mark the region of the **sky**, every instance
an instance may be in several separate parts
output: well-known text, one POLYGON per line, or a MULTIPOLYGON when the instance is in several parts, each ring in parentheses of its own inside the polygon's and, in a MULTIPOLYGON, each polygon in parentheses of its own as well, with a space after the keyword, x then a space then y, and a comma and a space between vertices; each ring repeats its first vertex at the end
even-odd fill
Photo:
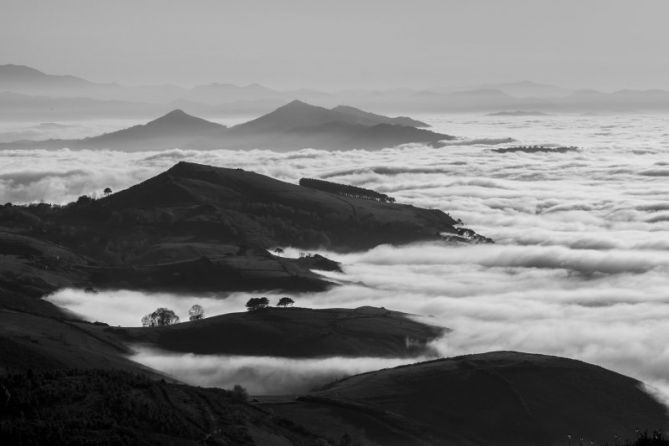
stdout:
POLYGON ((375 88, 455 86, 529 79, 574 88, 669 88, 669 29, 666 25, 669 3, 664 0, 505 0, 416 0, 411 2, 382 0, 281 0, 206 0, 184 1, 162 0, 0 0, 0 63, 25 64, 54 74, 73 74, 96 81, 136 84, 175 83, 185 85, 215 82, 245 84, 258 82, 279 88, 375 88))

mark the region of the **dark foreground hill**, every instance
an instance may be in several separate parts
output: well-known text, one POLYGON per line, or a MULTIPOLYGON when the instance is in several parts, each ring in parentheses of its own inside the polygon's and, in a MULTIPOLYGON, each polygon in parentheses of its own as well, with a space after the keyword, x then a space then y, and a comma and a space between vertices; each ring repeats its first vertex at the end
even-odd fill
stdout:
POLYGON ((638 381, 593 365, 562 358, 513 352, 495 352, 438 360, 358 375, 336 382, 293 403, 269 404, 274 410, 301 423, 307 423, 323 435, 338 436, 342 431, 363 432, 377 445, 423 445, 446 444, 455 446, 484 445, 568 445, 568 434, 575 440, 583 438, 583 444, 605 444, 615 438, 633 438, 635 429, 647 430, 666 429, 669 425, 666 408, 642 389, 638 381))
POLYGON ((345 106, 328 109, 311 105, 300 101, 294 101, 258 118, 230 128, 189 115, 180 110, 175 110, 149 123, 97 136, 74 140, 20 141, 0 144, 0 148, 43 148, 58 149, 66 147, 73 149, 112 149, 128 151, 143 151, 175 148, 192 149, 250 149, 295 150, 310 148, 329 150, 350 149, 377 149, 411 143, 421 143, 436 146, 442 141, 454 137, 418 128, 428 126, 424 123, 407 117, 388 117, 345 106))
POLYGON ((234 313, 163 327, 141 328, 110 328, 106 331, 129 343, 142 343, 165 350, 201 354, 218 354, 299 357, 363 356, 374 357, 403 357, 416 356, 430 352, 427 343, 443 334, 444 329, 414 321, 402 313, 373 307, 361 307, 356 309, 271 308, 243 313, 234 313))
POLYGON ((116 371, 92 371, 70 370, 53 372, 37 372, 0 378, 0 443, 6 445, 170 445, 178 446, 201 445, 256 445, 261 446, 306 445, 328 445, 326 441, 308 430, 247 401, 243 391, 228 391, 220 389, 205 389, 153 380, 137 375, 116 371))

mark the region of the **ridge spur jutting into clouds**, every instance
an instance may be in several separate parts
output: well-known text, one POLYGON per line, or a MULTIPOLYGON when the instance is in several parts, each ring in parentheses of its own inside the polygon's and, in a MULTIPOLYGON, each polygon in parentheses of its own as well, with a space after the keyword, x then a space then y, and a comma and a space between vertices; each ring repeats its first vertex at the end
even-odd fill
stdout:
POLYGON ((335 150, 348 149, 377 149, 411 143, 419 143, 435 146, 454 137, 422 129, 428 124, 406 117, 389 117, 367 112, 348 106, 340 106, 330 109, 311 105, 295 100, 272 112, 250 121, 230 128, 189 115, 181 110, 175 110, 149 123, 93 137, 75 140, 20 141, 0 144, 0 148, 95 149, 111 149, 127 151, 143 151, 178 148, 187 149, 255 149, 292 150, 307 148, 335 150))

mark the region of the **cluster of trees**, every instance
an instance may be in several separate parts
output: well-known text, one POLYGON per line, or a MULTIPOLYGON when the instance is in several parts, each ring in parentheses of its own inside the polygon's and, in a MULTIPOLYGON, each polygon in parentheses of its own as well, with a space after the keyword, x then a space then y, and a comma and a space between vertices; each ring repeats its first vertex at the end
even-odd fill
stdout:
MULTIPOLYGON (((267 297, 262 297, 258 298, 250 298, 246 304, 247 311, 255 311, 263 309, 269 307, 269 301, 267 297)), ((284 307, 291 306, 295 303, 291 298, 287 297, 281 297, 275 306, 280 307, 284 307)))
MULTIPOLYGON (((147 327, 156 327, 173 325, 180 321, 179 316, 171 309, 161 307, 141 318, 142 326, 147 327)), ((247 300, 246 307, 248 311, 254 311, 266 308, 270 305, 268 297, 255 297, 247 300)), ((189 309, 188 313, 190 321, 200 320, 204 318, 205 312, 202 306, 195 304, 189 309)), ((294 300, 286 296, 280 298, 275 305, 278 307, 287 307, 294 305, 294 300)))
POLYGON ((302 186, 348 197, 365 199, 388 203, 394 203, 395 199, 387 195, 372 190, 354 186, 337 183, 317 179, 303 178, 298 182, 302 186))
MULTIPOLYGON (((178 323, 180 319, 173 310, 162 307, 157 309, 153 312, 144 316, 141 321, 144 327, 152 327, 172 325, 178 323)), ((188 311, 190 321, 193 321, 203 319, 205 313, 202 306, 195 304, 188 311)))

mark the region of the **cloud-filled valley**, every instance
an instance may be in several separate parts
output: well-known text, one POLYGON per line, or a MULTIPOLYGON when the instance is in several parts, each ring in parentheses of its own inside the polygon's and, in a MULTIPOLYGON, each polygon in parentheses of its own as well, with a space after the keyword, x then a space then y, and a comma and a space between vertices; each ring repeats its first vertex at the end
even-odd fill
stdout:
MULTIPOLYGON (((656 387, 669 387, 669 351, 665 348, 669 332, 669 197, 665 160, 669 150, 666 115, 503 117, 465 115, 426 118, 437 130, 463 137, 461 143, 437 149, 413 145, 378 151, 327 152, 307 149, 294 152, 172 150, 161 152, 68 151, 0 151, 0 202, 64 202, 111 187, 117 191, 149 177, 182 160, 229 167, 241 167, 294 183, 302 177, 317 177, 373 189, 418 206, 442 209, 483 235, 494 238, 495 245, 457 246, 434 243, 399 247, 381 246, 366 252, 342 254, 323 251, 324 255, 343 262, 344 273, 324 273, 344 284, 325 292, 294 296, 297 304, 316 308, 372 305, 406 311, 454 330, 434 343, 440 354, 448 356, 494 350, 515 350, 560 355, 585 360, 641 379, 656 387), (544 144, 577 145, 581 151, 565 153, 496 153, 490 146, 466 140, 513 138, 520 144, 544 144)), ((173 307, 182 317, 192 303, 201 303, 210 314, 241 310, 250 294, 236 293, 225 296, 146 295, 128 291, 92 293, 64 289, 49 299, 95 320, 105 318, 110 325, 137 324, 142 315, 160 305, 173 307)), ((297 368, 296 364, 276 358, 224 358, 164 355, 140 349, 139 359, 151 365, 160 365, 193 383, 226 385, 249 378, 239 370, 269 370, 265 375, 253 378, 261 390, 273 392, 272 379, 295 391, 295 383, 282 380, 297 368)), ((389 365, 368 359, 337 363, 337 375, 389 365)), ((304 381, 316 385, 335 360, 325 359, 298 368, 320 378, 304 381)))

